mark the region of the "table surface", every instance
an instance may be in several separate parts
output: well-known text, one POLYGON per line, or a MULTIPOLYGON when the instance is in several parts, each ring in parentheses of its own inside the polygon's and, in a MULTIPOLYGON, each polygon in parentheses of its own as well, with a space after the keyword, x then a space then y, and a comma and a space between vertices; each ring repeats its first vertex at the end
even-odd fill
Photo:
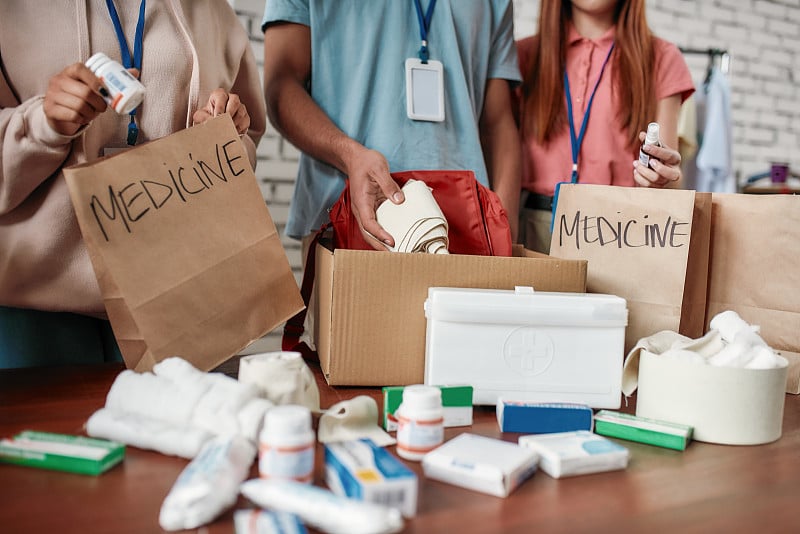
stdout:
MULTIPOLYGON (((628 469, 556 480, 539 471, 504 500, 424 478, 419 463, 406 462, 420 477, 418 516, 406 522, 405 532, 641 532, 800 532, 800 397, 787 394, 784 413, 783 436, 776 442, 758 446, 726 446, 694 442, 683 452, 619 440, 631 453, 628 469)), ((137 533, 161 532, 157 517, 164 498, 188 461, 128 446, 124 463, 97 477, 0 464, 0 533, 92 532, 137 533)), ((111 365, 0 370, 0 437, 9 437, 25 429, 84 435, 84 423, 90 415, 104 404, 106 393, 122 366, 111 365)), ((499 432, 493 409, 476 406, 472 427, 446 429, 446 440, 466 431, 515 442, 520 434, 499 432)), ((382 404, 378 388, 328 388, 316 370, 323 408, 359 394, 368 394, 382 404)), ((198 532, 233 533, 231 510, 198 532)), ((318 445, 315 483, 323 485, 322 447, 318 445)), ((253 507, 242 496, 236 509, 253 507)), ((632 404, 621 410, 633 413, 632 404)))

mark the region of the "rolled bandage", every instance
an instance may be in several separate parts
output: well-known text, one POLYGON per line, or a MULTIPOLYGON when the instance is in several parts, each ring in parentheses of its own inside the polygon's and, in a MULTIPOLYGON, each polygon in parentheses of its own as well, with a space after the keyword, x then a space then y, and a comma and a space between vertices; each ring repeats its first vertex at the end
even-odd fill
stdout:
POLYGON ((389 201, 384 202, 376 209, 376 216, 379 224, 394 237, 395 247, 388 247, 395 252, 423 252, 439 254, 448 254, 448 225, 445 217, 433 196, 429 187, 423 182, 415 180, 409 180, 402 188, 406 200, 401 204, 395 204, 389 201))
POLYGON ((239 382, 250 385, 256 388, 260 396, 277 405, 296 404, 304 406, 315 412, 320 410, 319 390, 315 379, 311 370, 302 358, 300 352, 290 351, 278 351, 250 355, 240 358, 238 377, 239 382))

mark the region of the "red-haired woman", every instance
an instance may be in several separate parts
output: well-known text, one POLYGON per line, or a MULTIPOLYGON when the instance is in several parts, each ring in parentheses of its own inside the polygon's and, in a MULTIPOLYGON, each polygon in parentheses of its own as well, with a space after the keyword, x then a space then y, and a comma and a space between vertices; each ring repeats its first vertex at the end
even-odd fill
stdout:
POLYGON ((519 241, 534 250, 549 252, 552 195, 558 182, 569 182, 654 187, 677 186, 681 177, 677 130, 680 106, 694 91, 693 81, 682 55, 676 46, 653 35, 647 25, 644 0, 541 0, 538 34, 517 42, 523 81, 520 91, 519 122, 523 146, 523 204, 519 229, 519 241), (638 153, 649 122, 659 122, 661 147, 650 146, 645 150, 652 156, 649 167, 638 163, 638 153))

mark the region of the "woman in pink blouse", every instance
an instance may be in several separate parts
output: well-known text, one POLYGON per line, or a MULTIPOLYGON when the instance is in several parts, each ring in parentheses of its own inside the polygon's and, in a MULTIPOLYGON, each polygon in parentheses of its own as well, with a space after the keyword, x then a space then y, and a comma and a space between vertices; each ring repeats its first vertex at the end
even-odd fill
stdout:
POLYGON ((519 59, 523 80, 520 90, 519 122, 523 151, 522 206, 518 239, 530 249, 549 252, 552 197, 557 183, 575 181, 582 183, 654 187, 677 187, 681 177, 677 130, 680 106, 694 91, 693 81, 682 55, 676 46, 653 35, 647 26, 644 0, 550 0, 540 2, 539 33, 518 42, 519 59), (649 122, 659 122, 661 146, 648 146, 646 152, 652 156, 649 167, 638 163, 638 153, 649 122))

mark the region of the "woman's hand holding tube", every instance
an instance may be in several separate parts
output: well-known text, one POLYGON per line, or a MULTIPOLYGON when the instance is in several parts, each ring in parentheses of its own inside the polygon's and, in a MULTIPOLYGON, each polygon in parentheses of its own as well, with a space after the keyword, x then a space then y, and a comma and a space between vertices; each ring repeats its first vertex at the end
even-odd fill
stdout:
MULTIPOLYGON (((648 166, 643 165, 637 160, 633 161, 634 171, 634 180, 638 186, 662 188, 677 185, 680 181, 682 174, 680 166, 681 162, 681 157, 678 151, 663 145, 661 146, 651 144, 643 146, 642 150, 650 156, 650 162, 648 166)), ((646 133, 641 131, 639 135, 640 141, 644 141, 646 133)))

